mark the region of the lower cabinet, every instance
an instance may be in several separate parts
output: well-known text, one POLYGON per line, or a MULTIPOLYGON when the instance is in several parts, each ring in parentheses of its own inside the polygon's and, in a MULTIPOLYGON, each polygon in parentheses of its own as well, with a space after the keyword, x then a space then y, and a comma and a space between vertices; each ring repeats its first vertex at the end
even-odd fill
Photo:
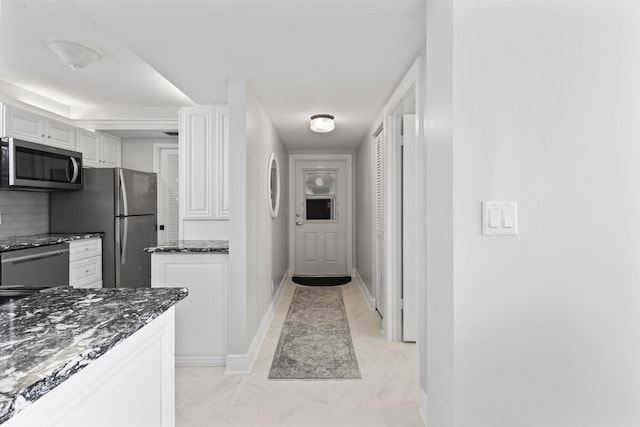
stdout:
POLYGON ((195 253, 152 253, 152 287, 187 287, 190 293, 176 308, 176 327, 175 360, 177 366, 225 366, 227 353, 227 306, 228 254, 195 253))
POLYGON ((69 285, 76 288, 102 288, 102 239, 96 238, 94 239, 79 240, 69 242, 69 257, 70 261, 69 270, 69 285))

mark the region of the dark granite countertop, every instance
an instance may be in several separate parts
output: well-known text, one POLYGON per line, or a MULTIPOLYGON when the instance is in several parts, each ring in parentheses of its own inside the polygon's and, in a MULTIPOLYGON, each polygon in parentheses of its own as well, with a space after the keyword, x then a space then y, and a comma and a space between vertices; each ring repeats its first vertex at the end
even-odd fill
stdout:
POLYGON ((51 233, 23 236, 5 237, 0 239, 0 252, 44 246, 73 241, 100 237, 103 237, 103 233, 99 232, 94 232, 90 233, 51 233))
POLYGON ((149 247, 144 249, 145 252, 154 253, 162 252, 163 253, 212 253, 229 254, 229 247, 228 240, 180 240, 165 243, 154 247, 149 247))
POLYGON ((0 304, 0 424, 16 414, 120 343, 188 295, 186 288, 112 288, 102 289, 54 288, 14 302, 0 304))

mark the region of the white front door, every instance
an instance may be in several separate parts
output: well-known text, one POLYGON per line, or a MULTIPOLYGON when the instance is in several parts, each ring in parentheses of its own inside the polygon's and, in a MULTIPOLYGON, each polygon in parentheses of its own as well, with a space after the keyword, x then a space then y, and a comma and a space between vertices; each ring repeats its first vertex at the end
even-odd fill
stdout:
POLYGON ((305 276, 349 276, 347 269, 347 186, 350 184, 345 160, 332 160, 328 161, 295 161, 295 187, 294 204, 295 240, 294 275, 305 276))

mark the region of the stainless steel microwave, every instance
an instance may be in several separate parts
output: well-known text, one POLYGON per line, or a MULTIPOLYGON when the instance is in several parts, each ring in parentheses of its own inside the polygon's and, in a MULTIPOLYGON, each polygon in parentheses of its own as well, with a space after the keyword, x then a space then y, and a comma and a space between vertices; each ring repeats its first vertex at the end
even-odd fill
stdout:
POLYGON ((0 187, 4 188, 24 190, 41 190, 45 191, 64 190, 79 190, 83 188, 82 171, 82 153, 17 139, 10 137, 0 138, 1 161, 0 166, 0 187))

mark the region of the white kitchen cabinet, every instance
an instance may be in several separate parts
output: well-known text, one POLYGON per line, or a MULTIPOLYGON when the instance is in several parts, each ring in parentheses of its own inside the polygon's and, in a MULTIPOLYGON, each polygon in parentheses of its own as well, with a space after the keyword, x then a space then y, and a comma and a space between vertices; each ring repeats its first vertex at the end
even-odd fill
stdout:
POLYGON ((229 220, 228 139, 228 108, 224 106, 199 106, 182 108, 179 116, 180 182, 184 185, 180 185, 180 220, 229 220))
POLYGON ((226 302, 227 294, 228 254, 194 253, 152 253, 152 287, 187 287, 190 295, 176 306, 176 341, 175 358, 177 366, 225 366, 227 353, 227 315, 226 302))
POLYGON ((35 113, 17 108, 9 105, 3 105, 2 108, 3 123, 2 136, 9 136, 33 142, 40 143, 65 149, 72 150, 76 150, 76 132, 74 126, 44 117, 35 113))
POLYGON ((115 136, 109 134, 98 132, 93 132, 85 129, 77 128, 77 149, 83 153, 83 165, 86 167, 121 167, 121 139, 115 136))
POLYGON ((69 242, 69 258, 70 262, 69 269, 69 280, 70 286, 78 288, 102 288, 102 238, 78 240, 69 242))
POLYGON ((121 138, 109 134, 103 133, 99 134, 102 146, 102 167, 120 167, 122 163, 121 158, 121 147, 122 145, 121 138))
POLYGON ((83 153, 83 167, 101 167, 101 160, 99 139, 99 135, 94 132, 79 128, 77 128, 77 149, 83 153))

